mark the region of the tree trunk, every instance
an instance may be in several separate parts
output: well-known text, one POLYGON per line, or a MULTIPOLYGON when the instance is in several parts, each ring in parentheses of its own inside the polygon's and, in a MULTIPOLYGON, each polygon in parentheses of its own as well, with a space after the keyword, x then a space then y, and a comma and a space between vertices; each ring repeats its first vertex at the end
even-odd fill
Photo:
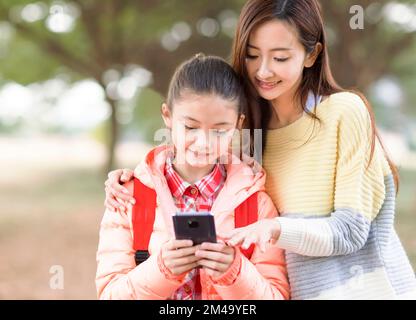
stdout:
POLYGON ((115 150, 118 142, 119 134, 119 124, 117 118, 117 105, 116 101, 108 97, 106 99, 110 105, 111 110, 110 121, 110 129, 108 142, 107 147, 107 161, 104 170, 107 175, 109 171, 113 170, 116 163, 115 150))

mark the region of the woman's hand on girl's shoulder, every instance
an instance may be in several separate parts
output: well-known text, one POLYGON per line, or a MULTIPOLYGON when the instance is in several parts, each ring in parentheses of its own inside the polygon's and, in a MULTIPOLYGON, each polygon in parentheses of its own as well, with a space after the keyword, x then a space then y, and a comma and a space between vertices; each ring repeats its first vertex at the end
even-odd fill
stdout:
POLYGON ((104 204, 107 209, 114 211, 117 209, 123 211, 127 210, 127 203, 135 204, 134 198, 132 194, 123 184, 132 180, 133 180, 133 170, 127 169, 119 169, 112 171, 108 174, 108 178, 105 182, 105 188, 106 198, 104 204))

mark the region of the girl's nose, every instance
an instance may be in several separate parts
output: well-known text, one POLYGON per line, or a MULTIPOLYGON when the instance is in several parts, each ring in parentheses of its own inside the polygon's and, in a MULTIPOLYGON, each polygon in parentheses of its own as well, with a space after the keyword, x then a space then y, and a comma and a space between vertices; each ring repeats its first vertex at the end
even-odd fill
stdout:
POLYGON ((200 148, 204 148, 208 146, 209 144, 209 134, 207 134, 203 131, 205 130, 198 130, 198 131, 195 136, 194 145, 198 146, 200 148))

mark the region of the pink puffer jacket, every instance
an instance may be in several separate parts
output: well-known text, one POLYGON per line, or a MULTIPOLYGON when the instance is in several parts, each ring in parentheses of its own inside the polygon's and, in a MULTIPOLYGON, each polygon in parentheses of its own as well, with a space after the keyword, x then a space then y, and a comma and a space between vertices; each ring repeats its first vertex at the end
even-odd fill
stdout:
MULTIPOLYGON (((161 247, 165 242, 174 237, 171 215, 175 213, 176 209, 163 174, 167 153, 167 147, 159 146, 150 151, 145 160, 135 169, 134 174, 143 183, 157 192, 157 204, 154 228, 149 245, 150 258, 136 267, 134 258, 131 209, 124 212, 114 212, 106 210, 101 224, 99 244, 97 255, 97 266, 96 281, 97 291, 99 299, 167 299, 183 283, 184 275, 176 276, 172 275, 158 258, 161 247)), ((249 260, 236 249, 236 258, 227 272, 217 279, 213 279, 201 269, 202 298, 208 300, 231 299, 289 299, 289 291, 284 252, 276 246, 270 244, 264 254, 256 246, 249 260)), ((226 181, 212 208, 218 234, 234 229, 234 209, 252 194, 259 191, 258 200, 259 219, 276 217, 277 212, 269 196, 264 192, 265 172, 260 166, 242 163, 226 165, 227 175, 226 181)), ((129 191, 133 194, 133 182, 125 184, 129 191)), ((239 160, 232 156, 233 162, 239 160)))

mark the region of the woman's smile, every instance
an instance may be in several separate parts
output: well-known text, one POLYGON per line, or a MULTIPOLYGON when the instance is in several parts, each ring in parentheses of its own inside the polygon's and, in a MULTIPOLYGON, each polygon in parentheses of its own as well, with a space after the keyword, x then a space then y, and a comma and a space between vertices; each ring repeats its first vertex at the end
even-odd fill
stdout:
POLYGON ((257 78, 255 78, 255 82, 257 86, 258 87, 263 90, 271 90, 275 88, 282 82, 281 80, 275 81, 264 81, 260 80, 257 78))

